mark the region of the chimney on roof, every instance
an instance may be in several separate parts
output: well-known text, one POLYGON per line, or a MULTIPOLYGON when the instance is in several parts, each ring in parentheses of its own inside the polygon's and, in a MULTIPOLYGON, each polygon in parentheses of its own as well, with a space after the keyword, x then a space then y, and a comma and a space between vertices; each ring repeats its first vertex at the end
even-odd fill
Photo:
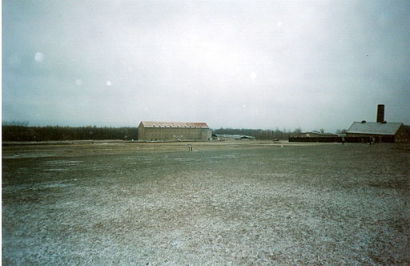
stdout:
POLYGON ((382 123, 385 122, 384 117, 384 106, 383 104, 379 104, 377 110, 377 121, 378 123, 382 123))

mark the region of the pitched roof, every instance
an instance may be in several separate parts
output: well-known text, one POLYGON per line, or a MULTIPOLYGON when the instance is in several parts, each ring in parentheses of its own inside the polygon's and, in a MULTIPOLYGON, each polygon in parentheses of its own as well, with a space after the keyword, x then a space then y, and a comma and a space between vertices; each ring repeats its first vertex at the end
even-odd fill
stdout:
POLYGON ((203 122, 166 122, 146 121, 141 121, 141 123, 144 127, 148 127, 169 128, 209 128, 207 124, 203 122))
POLYGON ((395 135, 398 130, 402 124, 403 123, 393 122, 380 123, 378 122, 353 122, 353 123, 349 128, 346 133, 366 134, 387 135, 395 135))

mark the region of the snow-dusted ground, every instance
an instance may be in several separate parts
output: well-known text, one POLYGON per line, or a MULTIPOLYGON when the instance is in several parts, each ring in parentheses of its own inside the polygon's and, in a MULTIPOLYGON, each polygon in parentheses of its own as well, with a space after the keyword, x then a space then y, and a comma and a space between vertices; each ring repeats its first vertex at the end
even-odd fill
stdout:
POLYGON ((289 145, 285 143, 275 145, 253 142, 193 144, 194 151, 189 153, 186 144, 87 144, 83 145, 8 147, 3 148, 3 265, 57 264, 122 264, 313 264, 410 264, 410 149, 392 144, 367 145, 359 144, 289 145))

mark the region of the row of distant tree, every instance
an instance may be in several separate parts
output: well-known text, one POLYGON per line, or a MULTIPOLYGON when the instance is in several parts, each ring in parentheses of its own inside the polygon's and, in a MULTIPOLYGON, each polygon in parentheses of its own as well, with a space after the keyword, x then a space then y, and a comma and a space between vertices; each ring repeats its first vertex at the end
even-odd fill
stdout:
MULTIPOLYGON (((45 141, 68 140, 92 140, 115 139, 138 139, 138 129, 135 127, 119 127, 121 128, 88 126, 82 127, 70 127, 50 126, 40 127, 21 125, 3 125, 3 130, 2 135, 3 141, 45 141)), ((227 129, 221 128, 221 129, 212 130, 214 134, 234 134, 254 136, 257 139, 286 139, 291 135, 300 133, 300 130, 291 131, 251 129, 227 129)))
MULTIPOLYGON (((94 126, 76 127, 46 126, 42 127, 36 126, 28 126, 28 122, 10 122, 6 123, 3 123, 2 137, 3 141, 39 141, 62 140, 92 140, 115 139, 138 140, 138 129, 135 127, 98 127, 94 126)), ((282 129, 284 130, 243 129, 221 128, 213 130, 213 134, 221 134, 244 135, 252 136, 258 139, 264 140, 281 139, 287 139, 291 136, 297 135, 301 133, 301 129, 290 130, 282 129)))
POLYGON ((91 140, 124 139, 137 139, 137 128, 133 127, 122 127, 118 128, 89 126, 81 127, 67 127, 51 126, 39 127, 16 125, 3 125, 2 137, 3 141, 45 141, 68 140, 91 140))

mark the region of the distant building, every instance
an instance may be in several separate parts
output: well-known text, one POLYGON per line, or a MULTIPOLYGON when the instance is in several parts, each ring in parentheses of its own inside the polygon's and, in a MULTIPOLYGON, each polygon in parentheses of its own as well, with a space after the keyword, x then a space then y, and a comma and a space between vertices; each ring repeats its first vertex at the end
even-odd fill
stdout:
POLYGON ((310 132, 304 132, 294 135, 294 137, 337 137, 337 135, 336 134, 328 133, 324 133, 317 131, 314 131, 310 132))
POLYGON ((219 140, 230 140, 228 139, 237 140, 252 140, 257 139, 253 136, 246 135, 230 134, 215 134, 215 137, 219 140))
POLYGON ((410 127, 403 124, 399 122, 386 122, 384 119, 384 105, 378 105, 377 116, 377 122, 366 122, 368 121, 355 122, 350 126, 346 133, 347 137, 360 137, 373 138, 377 142, 410 142, 410 127))
POLYGON ((338 142, 340 137, 336 134, 321 132, 317 131, 313 131, 311 132, 305 132, 290 136, 289 138, 289 142, 338 142))
POLYGON ((202 122, 164 122, 142 121, 138 127, 138 140, 151 141, 205 141, 210 140, 211 136, 211 131, 206 123, 202 122))
POLYGON ((373 137, 375 141, 380 142, 402 142, 406 141, 407 132, 406 127, 402 123, 394 122, 386 122, 382 123, 378 122, 369 122, 364 121, 360 122, 354 122, 349 128, 346 133, 347 137, 373 137))

